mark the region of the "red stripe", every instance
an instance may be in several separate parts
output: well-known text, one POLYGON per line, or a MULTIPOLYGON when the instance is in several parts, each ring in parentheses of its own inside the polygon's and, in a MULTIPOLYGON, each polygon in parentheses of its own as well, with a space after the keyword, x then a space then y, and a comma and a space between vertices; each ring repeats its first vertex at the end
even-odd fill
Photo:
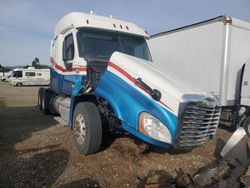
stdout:
POLYGON ((137 82, 137 80, 133 78, 130 74, 115 64, 111 63, 113 62, 108 62, 109 66, 115 69, 122 74, 132 82, 144 91, 150 95, 149 91, 144 88, 141 84, 137 82))
POLYGON ((161 101, 158 101, 167 108, 171 110, 172 112, 173 110, 171 108, 161 101))
MULTIPOLYGON (((134 78, 127 72, 120 67, 113 63, 109 61, 108 64, 109 66, 113 68, 119 72, 127 78, 141 89, 147 93, 147 94, 151 96, 150 92, 146 89, 134 78)), ((173 111, 170 107, 163 102, 161 101, 159 101, 161 104, 172 111, 173 111)))
POLYGON ((79 70, 77 71, 85 71, 88 69, 85 67, 79 67, 73 68, 70 70, 65 69, 56 63, 53 58, 50 58, 50 63, 54 65, 56 69, 57 69, 63 72, 68 72, 75 71, 79 70))

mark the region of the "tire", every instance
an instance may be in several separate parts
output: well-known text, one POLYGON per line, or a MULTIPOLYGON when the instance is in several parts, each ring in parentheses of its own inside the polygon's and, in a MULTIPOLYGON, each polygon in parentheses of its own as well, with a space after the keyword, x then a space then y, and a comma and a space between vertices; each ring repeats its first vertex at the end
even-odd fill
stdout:
POLYGON ((38 93, 38 100, 37 104, 39 108, 39 110, 43 111, 42 110, 42 97, 44 96, 42 96, 44 88, 39 88, 38 93))
POLYGON ((21 87, 22 85, 23 84, 19 82, 17 83, 16 84, 17 87, 21 87))
POLYGON ((51 113, 50 108, 50 101, 51 99, 50 90, 44 88, 41 92, 41 109, 44 115, 45 114, 49 114, 51 113))
POLYGON ((248 137, 250 137, 250 116, 246 117, 246 118, 243 123, 243 126, 245 130, 248 137))
POLYGON ((81 102, 76 105, 75 110, 73 116, 73 138, 76 146, 81 154, 86 155, 93 154, 97 152, 100 148, 102 140, 102 126, 101 117, 99 112, 97 108, 94 104, 95 103, 87 102, 81 102))

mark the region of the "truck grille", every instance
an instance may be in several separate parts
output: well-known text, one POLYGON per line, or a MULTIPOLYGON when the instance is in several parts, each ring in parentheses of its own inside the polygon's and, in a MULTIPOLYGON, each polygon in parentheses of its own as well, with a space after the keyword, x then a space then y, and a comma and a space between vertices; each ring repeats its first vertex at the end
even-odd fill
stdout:
POLYGON ((176 134, 176 147, 193 147, 198 146, 202 144, 210 139, 212 139, 216 132, 220 117, 220 107, 216 105, 216 101, 210 98, 207 98, 201 101, 189 102, 185 103, 185 104, 182 115, 179 119, 178 130, 176 134))

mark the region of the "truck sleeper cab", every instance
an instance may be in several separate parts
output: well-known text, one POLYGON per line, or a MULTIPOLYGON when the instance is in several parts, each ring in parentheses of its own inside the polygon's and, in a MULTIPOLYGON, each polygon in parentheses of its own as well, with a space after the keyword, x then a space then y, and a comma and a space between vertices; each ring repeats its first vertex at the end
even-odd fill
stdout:
POLYGON ((215 98, 186 88, 157 69, 151 59, 149 50, 146 43, 148 36, 145 31, 134 24, 112 18, 82 13, 71 13, 62 18, 57 24, 55 30, 55 37, 51 45, 51 63, 53 67, 51 77, 51 87, 46 89, 40 88, 38 95, 38 106, 45 113, 58 113, 68 124, 73 133, 76 145, 82 154, 91 154, 97 152, 101 145, 103 132, 119 130, 128 132, 150 144, 166 148, 170 146, 177 148, 191 148, 202 144, 213 137, 216 131, 220 115, 220 109, 215 98))

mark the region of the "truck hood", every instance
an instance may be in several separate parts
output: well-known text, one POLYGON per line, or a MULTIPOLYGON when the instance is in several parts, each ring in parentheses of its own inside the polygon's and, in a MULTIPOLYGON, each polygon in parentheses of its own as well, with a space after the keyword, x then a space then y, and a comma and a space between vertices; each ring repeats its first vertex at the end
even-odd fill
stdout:
MULTIPOLYGON (((128 76, 134 78, 134 79, 141 78, 143 82, 144 82, 153 89, 156 89, 160 91, 162 95, 161 99, 162 100, 158 103, 166 107, 167 106, 169 110, 173 113, 177 115, 178 113, 179 105, 181 97, 185 94, 202 94, 197 92, 195 93, 178 82, 172 78, 166 75, 159 70, 154 66, 153 62, 148 61, 118 52, 114 52, 110 59, 110 63, 114 64, 120 68, 120 70, 123 70, 127 73, 123 74, 115 70, 111 70, 113 71, 134 87, 140 90, 135 83, 131 82, 131 79, 128 79, 128 76)), ((108 69, 110 70, 113 68, 109 66, 108 69)), ((141 92, 146 93, 141 90, 141 92)))

